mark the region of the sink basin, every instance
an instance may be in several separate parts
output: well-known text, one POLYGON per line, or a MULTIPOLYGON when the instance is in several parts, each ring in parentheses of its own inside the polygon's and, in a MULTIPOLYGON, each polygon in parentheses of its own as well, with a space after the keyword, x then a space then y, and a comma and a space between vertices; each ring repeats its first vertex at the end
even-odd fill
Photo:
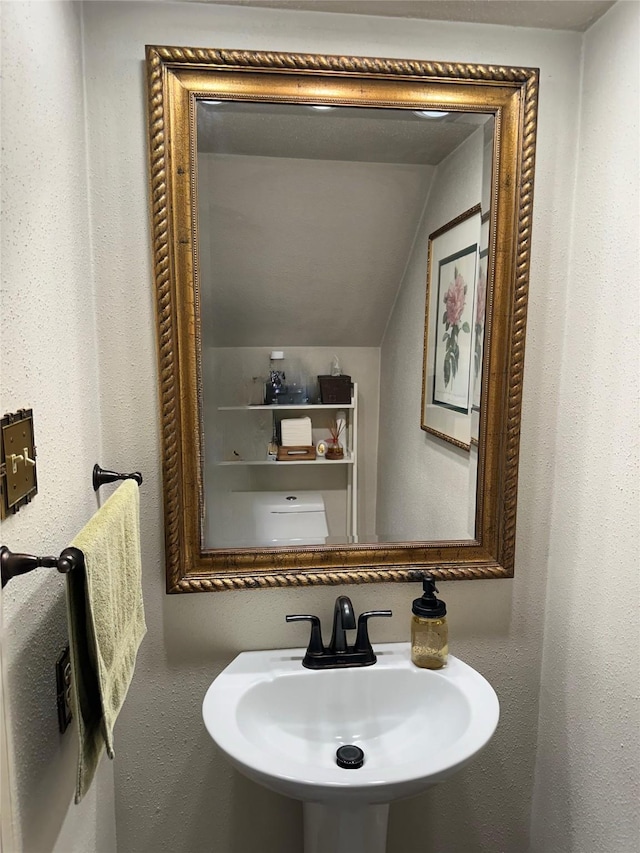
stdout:
POLYGON ((438 671, 420 669, 411 664, 409 643, 376 645, 377 663, 369 667, 315 671, 302 668, 303 648, 241 653, 212 683, 203 702, 203 717, 208 732, 230 761, 247 776, 279 793, 308 802, 339 808, 388 803, 394 799, 415 795, 465 766, 489 741, 497 726, 500 706, 494 690, 482 676, 459 659, 450 656, 447 666, 438 671), (338 767, 335 750, 345 744, 359 746, 364 752, 364 764, 358 769, 338 767))

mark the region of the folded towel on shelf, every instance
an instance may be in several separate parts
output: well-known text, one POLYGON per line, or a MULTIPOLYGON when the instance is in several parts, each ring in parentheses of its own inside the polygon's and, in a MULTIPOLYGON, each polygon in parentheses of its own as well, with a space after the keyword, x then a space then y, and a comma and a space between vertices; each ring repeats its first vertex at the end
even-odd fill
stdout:
POLYGON ((84 552, 85 570, 74 570, 67 575, 67 606, 72 669, 72 710, 76 719, 79 741, 79 753, 75 802, 79 802, 87 792, 105 748, 110 758, 114 758, 113 729, 132 678, 138 649, 146 630, 142 598, 139 517, 139 486, 132 480, 126 480, 109 498, 73 541, 72 545, 84 552))
POLYGON ((282 446, 313 446, 311 417, 296 418, 284 419, 281 422, 281 442, 282 446))

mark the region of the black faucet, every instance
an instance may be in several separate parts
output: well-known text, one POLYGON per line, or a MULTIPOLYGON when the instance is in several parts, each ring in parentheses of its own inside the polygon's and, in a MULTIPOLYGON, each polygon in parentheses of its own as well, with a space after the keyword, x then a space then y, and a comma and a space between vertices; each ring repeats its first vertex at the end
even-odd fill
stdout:
POLYGON ((311 631, 309 644, 302 665, 311 669, 322 669, 367 666, 374 664, 377 659, 370 642, 368 634, 368 619, 375 616, 390 617, 393 613, 389 610, 381 610, 364 612, 358 617, 355 645, 349 646, 347 642, 346 631, 356 628, 355 612, 348 596, 339 596, 336 600, 334 608, 333 630, 330 645, 325 647, 322 640, 320 619, 313 615, 286 615, 286 622, 303 621, 311 621, 311 631))

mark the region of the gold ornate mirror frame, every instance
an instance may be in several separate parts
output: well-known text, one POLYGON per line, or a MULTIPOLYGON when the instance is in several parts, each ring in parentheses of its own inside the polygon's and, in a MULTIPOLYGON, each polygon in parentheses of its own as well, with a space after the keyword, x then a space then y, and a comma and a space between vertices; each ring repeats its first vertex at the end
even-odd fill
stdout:
POLYGON ((151 202, 161 400, 167 591, 173 593, 248 588, 413 580, 426 567, 440 580, 513 576, 520 421, 533 194, 538 75, 537 69, 389 59, 147 46, 151 202), (484 352, 476 511, 476 539, 291 548, 208 550, 203 549, 203 450, 196 184, 196 104, 202 98, 492 113, 495 119, 491 211, 487 339, 484 352))

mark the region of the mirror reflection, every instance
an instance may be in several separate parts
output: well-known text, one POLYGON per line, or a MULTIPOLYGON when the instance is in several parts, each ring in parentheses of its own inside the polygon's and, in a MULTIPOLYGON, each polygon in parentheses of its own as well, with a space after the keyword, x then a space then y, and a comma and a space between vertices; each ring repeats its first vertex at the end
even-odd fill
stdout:
POLYGON ((474 538, 483 346, 494 118, 490 114, 204 100, 197 100, 198 256, 201 306, 201 371, 203 404, 205 520, 204 548, 267 547, 469 539, 474 538))

